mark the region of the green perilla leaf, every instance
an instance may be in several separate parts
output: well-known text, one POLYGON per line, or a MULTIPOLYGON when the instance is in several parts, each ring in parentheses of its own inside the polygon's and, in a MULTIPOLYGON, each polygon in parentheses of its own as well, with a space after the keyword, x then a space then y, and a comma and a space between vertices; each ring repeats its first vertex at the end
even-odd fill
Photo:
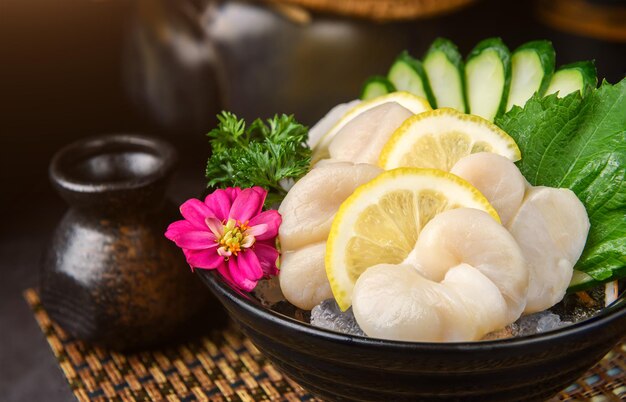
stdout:
POLYGON ((590 231, 584 251, 575 268, 589 275, 598 282, 607 282, 626 276, 626 78, 614 85, 605 83, 582 98, 578 91, 563 98, 552 95, 542 98, 536 95, 527 102, 523 108, 515 107, 496 120, 497 124, 515 139, 522 153, 522 159, 517 163, 522 173, 532 185, 570 188, 585 206, 591 223, 590 231))

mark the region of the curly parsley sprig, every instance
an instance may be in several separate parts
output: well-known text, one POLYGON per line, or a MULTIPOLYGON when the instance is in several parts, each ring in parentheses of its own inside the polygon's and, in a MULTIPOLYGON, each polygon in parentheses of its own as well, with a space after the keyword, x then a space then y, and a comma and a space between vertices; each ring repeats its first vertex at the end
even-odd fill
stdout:
POLYGON ((299 123, 290 115, 277 115, 265 122, 258 118, 249 125, 232 113, 224 111, 218 117, 218 126, 207 134, 210 138, 212 154, 207 163, 206 174, 209 187, 214 188, 260 186, 268 190, 266 206, 278 203, 283 199, 292 183, 307 173, 311 160, 311 151, 306 142, 308 135, 308 128, 299 123))

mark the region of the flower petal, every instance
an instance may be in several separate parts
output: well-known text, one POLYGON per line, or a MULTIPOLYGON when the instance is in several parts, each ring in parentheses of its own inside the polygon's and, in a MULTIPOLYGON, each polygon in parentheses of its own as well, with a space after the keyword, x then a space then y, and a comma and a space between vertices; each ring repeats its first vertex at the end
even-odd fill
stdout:
POLYGON ((239 272, 241 272, 248 278, 252 280, 260 280, 263 276, 263 272, 259 260, 256 255, 252 250, 246 250, 238 254, 237 263, 239 267, 239 272))
POLYGON ((232 253, 229 249, 228 251, 225 246, 221 246, 223 247, 219 247, 217 250, 218 255, 224 257, 229 257, 233 254, 232 253))
POLYGON ((251 266, 247 264, 245 269, 242 269, 242 264, 243 266, 241 256, 246 253, 242 253, 236 258, 230 258, 228 261, 228 269, 231 277, 235 285, 239 288, 243 290, 248 292, 254 289, 259 279, 254 279, 250 278, 244 274, 243 270, 250 270, 251 266))
POLYGON ((218 219, 214 217, 207 217, 205 221, 206 226, 207 226, 217 239, 218 238, 219 238, 223 235, 224 231, 224 227, 221 221, 218 219))
POLYGON ((197 199, 189 199, 180 206, 180 211, 183 217, 198 229, 206 229, 206 225, 205 220, 208 216, 212 216, 214 215, 210 208, 206 204, 201 201, 197 199))
POLYGON ((263 198, 258 191, 251 188, 246 188, 240 193, 234 201, 230 210, 228 217, 242 222, 248 221, 253 217, 257 215, 261 212, 263 204, 263 198))
MULTIPOLYGON (((189 255, 192 253, 192 250, 186 249, 182 249, 184 256, 185 254, 185 259, 187 260, 189 255)), ((194 267, 188 263, 190 267, 192 272, 194 272, 194 267)))
POLYGON ((266 224, 259 224, 254 226, 250 227, 245 231, 246 235, 250 235, 256 237, 260 236, 264 234, 268 231, 268 225, 266 224))
POLYGON ((279 253, 276 248, 268 244, 262 243, 256 243, 253 249, 259 261, 265 276, 273 276, 278 275, 277 261, 279 256, 279 253))
POLYGON ((250 248, 256 241, 255 237, 250 235, 247 235, 243 240, 241 243, 241 247, 244 248, 250 248))
POLYGON ((218 255, 215 249, 206 249, 204 250, 188 250, 185 254, 189 265, 195 268, 208 269, 214 269, 218 267, 222 262, 223 264, 224 259, 218 255))
POLYGON ((232 287, 238 289, 238 287, 235 283, 230 274, 228 267, 228 263, 225 261, 218 265, 216 269, 218 270, 218 271, 222 276, 227 283, 232 287))
POLYGON ((255 186, 251 188, 260 195, 262 199, 261 202, 262 206, 265 202, 265 201, 268 191, 266 190, 262 187, 258 186, 255 186))
POLYGON ((195 231, 196 229, 191 223, 185 220, 180 220, 174 222, 169 225, 165 233, 165 237, 173 241, 179 236, 183 233, 189 232, 191 231, 195 231))
POLYGON ((190 232, 185 232, 172 239, 178 247, 184 248, 192 250, 199 250, 216 247, 218 244, 215 240, 215 236, 211 232, 207 231, 188 231, 190 232))
POLYGON ((213 192, 206 197, 204 202, 213 213, 214 216, 219 220, 223 222, 227 219, 232 204, 231 195, 229 189, 225 190, 219 189, 213 192))
POLYGON ((268 228, 266 232, 260 235, 254 235, 259 240, 265 240, 275 238, 278 234, 279 227, 282 222, 282 218, 278 211, 274 210, 269 210, 263 212, 256 216, 251 219, 248 225, 251 227, 262 224, 268 225, 268 228))
POLYGON ((237 187, 230 187, 223 190, 228 194, 228 195, 231 202, 232 205, 232 203, 242 191, 241 188, 237 187))

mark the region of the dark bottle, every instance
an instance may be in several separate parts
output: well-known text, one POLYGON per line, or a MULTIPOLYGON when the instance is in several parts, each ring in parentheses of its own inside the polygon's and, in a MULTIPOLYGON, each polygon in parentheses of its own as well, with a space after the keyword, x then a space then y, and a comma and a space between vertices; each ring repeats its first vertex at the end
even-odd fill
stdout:
POLYGON ((165 200, 166 188, 177 159, 174 147, 160 140, 136 135, 112 135, 92 138, 69 145, 56 154, 50 165, 51 182, 71 207, 59 224, 44 259, 41 280, 41 299, 50 316, 72 336, 114 348, 127 350, 152 346, 189 331, 191 320, 207 307, 208 292, 190 271, 181 252, 163 235, 168 223, 177 218, 175 206, 165 200))

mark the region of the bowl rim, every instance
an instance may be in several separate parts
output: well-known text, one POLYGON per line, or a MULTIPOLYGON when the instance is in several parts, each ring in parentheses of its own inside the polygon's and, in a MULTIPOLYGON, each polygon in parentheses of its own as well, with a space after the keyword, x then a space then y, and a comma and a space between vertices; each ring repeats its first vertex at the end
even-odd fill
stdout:
POLYGON ((351 344, 366 347, 374 346, 379 348, 383 346, 393 349, 416 349, 438 351, 442 349, 474 351, 489 349, 494 350, 515 347, 523 347, 550 342, 555 342, 572 336, 583 335, 592 329, 598 329, 612 321, 626 316, 626 292, 622 293, 615 303, 604 308, 594 316, 576 323, 558 329, 531 335, 492 340, 459 342, 416 342, 392 340, 363 336, 344 334, 311 325, 275 311, 264 305, 250 293, 248 297, 244 297, 242 292, 234 289, 214 270, 207 270, 197 269, 197 273, 212 291, 226 297, 241 308, 256 316, 287 327, 292 330, 302 332, 310 336, 324 338, 330 341, 343 343, 347 342, 351 344))

